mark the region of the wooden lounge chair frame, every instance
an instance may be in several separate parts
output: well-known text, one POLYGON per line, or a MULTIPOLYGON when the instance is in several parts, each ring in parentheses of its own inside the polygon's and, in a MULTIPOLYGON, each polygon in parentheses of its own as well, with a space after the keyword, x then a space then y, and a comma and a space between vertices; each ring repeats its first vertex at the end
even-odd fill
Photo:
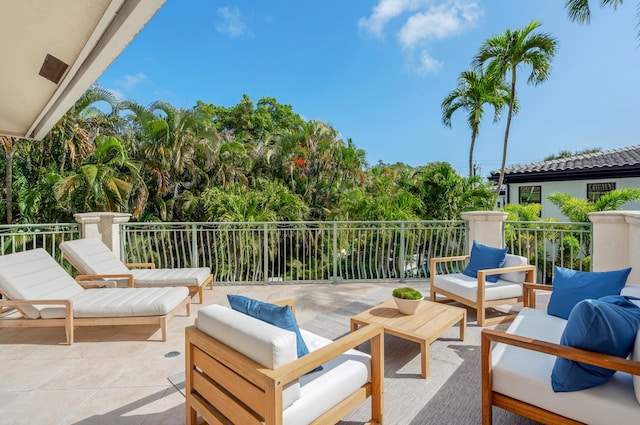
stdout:
MULTIPOLYGON (((55 327, 64 326, 66 335, 66 344, 71 345, 74 341, 74 329, 78 326, 136 325, 159 325, 161 330, 161 340, 166 342, 167 334, 167 323, 181 308, 186 308, 186 315, 190 316, 190 298, 186 297, 183 301, 167 314, 159 316, 138 316, 77 318, 73 316, 73 300, 13 300, 7 299, 6 295, 0 292, 5 299, 0 300, 0 310, 7 308, 15 308, 22 317, 18 318, 7 316, 0 317, 0 328, 21 327, 55 327), (32 305, 59 305, 65 307, 65 317, 58 319, 29 319, 20 307, 32 305)), ((99 282, 91 285, 105 286, 104 283, 112 283, 115 287, 115 282, 99 282)))
POLYGON ((517 314, 503 315, 491 318, 486 318, 486 309, 497 306, 508 304, 515 304, 523 301, 523 297, 518 297, 493 300, 485 300, 486 276, 514 272, 526 272, 525 283, 534 283, 537 269, 535 265, 524 265, 491 269, 479 270, 477 274, 477 292, 476 301, 470 300, 435 286, 435 278, 437 274, 437 265, 440 263, 460 261, 468 261, 471 255, 464 255, 462 256, 457 256, 430 258, 430 300, 440 302, 451 302, 455 301, 477 310, 477 322, 480 327, 505 322, 512 321, 517 314), (447 297, 444 299, 437 299, 438 294, 447 297))
MULTIPOLYGON (((251 425, 282 425, 283 401, 282 396, 284 386, 318 366, 365 342, 370 341, 371 351, 371 380, 317 419, 312 424, 334 424, 371 396, 371 420, 365 424, 383 424, 384 335, 382 326, 373 324, 364 327, 275 370, 266 368, 193 326, 186 328, 186 425, 197 425, 199 415, 210 425, 228 424, 227 419, 236 424, 251 425)), ((291 299, 277 304, 291 304, 291 299)))
MULTIPOLYGON (((80 283, 87 280, 93 281, 101 279, 127 279, 127 283, 128 287, 135 287, 134 275, 130 274, 81 274, 76 276, 76 280, 80 283)), ((203 304, 203 287, 209 285, 210 289, 213 289, 213 276, 211 273, 201 285, 186 286, 192 294, 197 293, 200 304, 203 304)), ((126 267, 131 268, 131 267, 156 269, 156 264, 148 262, 150 263, 123 263, 126 267)), ((82 267, 76 262, 69 255, 63 251, 63 256, 74 268, 82 273, 82 267)))

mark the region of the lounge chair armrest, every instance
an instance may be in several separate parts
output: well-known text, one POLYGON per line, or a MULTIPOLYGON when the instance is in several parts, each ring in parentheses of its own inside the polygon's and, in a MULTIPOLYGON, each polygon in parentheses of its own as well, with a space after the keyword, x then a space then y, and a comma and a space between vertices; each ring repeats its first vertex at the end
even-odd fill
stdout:
POLYGON ((125 266, 130 267, 135 267, 144 268, 155 269, 156 267, 157 266, 153 263, 149 262, 144 262, 146 263, 125 263, 125 266))
POLYGON ((377 373, 383 374, 384 350, 384 329, 382 325, 378 324, 371 324, 361 328, 338 339, 329 344, 272 371, 266 370, 267 374, 275 380, 279 380, 284 385, 295 380, 324 363, 367 341, 371 341, 371 350, 372 374, 377 373))
POLYGON ((552 286, 550 285, 537 284, 533 283, 525 282, 523 285, 523 297, 524 307, 535 308, 535 293, 537 290, 552 291, 552 286))
POLYGON ((435 257, 430 259, 430 262, 434 264, 445 262, 462 261, 470 259, 470 255, 462 255, 460 256, 440 257, 435 257))
POLYGON ((107 278, 116 279, 128 279, 128 287, 135 287, 134 282, 134 278, 132 274, 90 274, 88 275, 80 275, 76 276, 76 280, 79 284, 82 281, 94 281, 107 278))
POLYGON ((77 280, 78 283, 86 289, 91 288, 116 288, 117 286, 117 282, 115 281, 95 280, 97 281, 83 280, 77 280))
POLYGON ((640 375, 640 362, 596 352, 586 350, 521 336, 499 331, 488 329, 483 329, 481 336, 481 350, 483 354, 483 368, 485 357, 485 349, 489 355, 492 343, 502 343, 551 355, 583 363, 636 375, 640 375))
POLYGON ((498 268, 491 269, 487 269, 479 270, 478 274, 482 273, 486 276, 487 275, 503 274, 504 273, 519 272, 536 271, 536 265, 521 265, 519 266, 514 266, 498 268))
POLYGON ((66 307, 72 307, 74 301, 67 299, 56 299, 42 300, 39 299, 35 300, 0 300, 0 307, 13 307, 39 305, 63 305, 66 307))

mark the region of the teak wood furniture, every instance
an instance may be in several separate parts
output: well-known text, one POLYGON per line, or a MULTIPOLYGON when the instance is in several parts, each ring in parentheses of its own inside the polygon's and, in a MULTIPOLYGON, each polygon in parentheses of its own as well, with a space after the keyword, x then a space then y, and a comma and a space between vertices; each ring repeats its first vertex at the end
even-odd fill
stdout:
POLYGON ((468 260, 470 255, 434 258, 430 258, 430 300, 440 302, 449 302, 456 301, 477 310, 477 324, 482 327, 488 325, 510 321, 514 319, 517 314, 504 315, 490 318, 486 318, 486 309, 491 307, 522 302, 523 291, 522 286, 524 282, 535 284, 536 266, 527 264, 527 258, 508 254, 503 268, 479 270, 476 278, 469 277, 461 273, 438 273, 439 269, 448 267, 443 263, 462 262, 468 260), (486 281, 487 276, 501 274, 503 276, 495 283, 486 281), (437 298, 440 294, 445 298, 437 298))
POLYGON ((430 344, 441 336, 456 323, 460 325, 460 340, 464 340, 466 325, 466 309, 437 303, 426 300, 422 300, 415 314, 411 315, 405 315, 399 312, 393 299, 381 304, 371 308, 351 318, 351 330, 356 331, 358 327, 373 324, 378 324, 382 325, 386 334, 393 335, 420 344, 421 352, 421 377, 428 378, 430 371, 429 361, 430 357, 430 344))

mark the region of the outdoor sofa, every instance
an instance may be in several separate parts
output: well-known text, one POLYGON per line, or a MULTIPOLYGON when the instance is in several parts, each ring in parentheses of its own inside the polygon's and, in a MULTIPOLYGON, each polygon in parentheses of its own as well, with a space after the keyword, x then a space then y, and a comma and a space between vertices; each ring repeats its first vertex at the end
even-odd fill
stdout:
POLYGON ((71 265, 88 279, 97 279, 104 278, 118 281, 123 281, 125 286, 132 287, 187 287, 191 293, 198 293, 199 303, 203 302, 202 288, 207 285, 213 290, 213 277, 208 267, 179 268, 156 268, 155 263, 124 263, 99 239, 93 237, 62 242, 59 246, 64 256, 71 265))
MULTIPOLYGON (((548 314, 547 310, 535 309, 535 291, 551 291, 551 286, 525 284, 524 308, 505 332, 488 329, 482 330, 481 345, 482 383, 482 413, 484 425, 492 424, 492 406, 508 410, 545 424, 631 424, 640 422, 640 351, 640 331, 630 336, 635 342, 631 356, 623 358, 560 344, 568 320, 548 314), (552 373, 558 357, 617 371, 605 383, 587 389, 554 391, 552 384, 552 373)), ((640 285, 625 285, 619 295, 640 297, 640 285)), ((586 340, 603 347, 599 337, 587 336, 586 340)), ((572 372, 581 372, 582 366, 574 366, 572 372)), ((564 382, 559 377, 557 382, 564 382)), ((578 383, 574 380, 571 385, 578 383)))
MULTIPOLYGON (((369 397, 372 415, 369 424, 383 424, 383 328, 379 325, 369 325, 333 341, 299 328, 299 333, 311 353, 298 358, 295 333, 221 305, 211 305, 199 309, 196 324, 186 329, 186 424, 191 425, 199 423, 198 415, 209 424, 276 425, 334 424, 369 397), (370 342, 371 355, 352 349, 366 342, 370 342), (321 365, 323 370, 308 373, 321 365)), ((279 303, 285 309, 287 304, 293 306, 293 299, 279 303)))
POLYGON ((50 327, 65 326, 67 344, 74 343, 74 327, 81 326, 122 325, 143 325, 156 324, 160 326, 163 342, 167 336, 167 321, 183 308, 190 316, 190 302, 189 291, 185 288, 116 288, 114 282, 104 281, 97 282, 81 281, 82 285, 71 277, 44 249, 39 248, 0 256, 0 292, 6 300, 0 300, 0 308, 15 308, 18 314, 4 314, 0 320, 0 328, 17 327, 50 327))

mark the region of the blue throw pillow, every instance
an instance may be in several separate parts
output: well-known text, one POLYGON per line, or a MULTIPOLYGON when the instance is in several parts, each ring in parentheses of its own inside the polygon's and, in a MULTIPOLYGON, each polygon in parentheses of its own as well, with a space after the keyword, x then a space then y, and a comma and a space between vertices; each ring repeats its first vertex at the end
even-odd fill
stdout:
POLYGON ((547 314, 567 319, 573 307, 579 302, 586 299, 596 299, 610 295, 619 295, 632 268, 603 272, 582 272, 555 266, 555 273, 552 285, 552 292, 548 305, 547 314))
MULTIPOLYGON (((248 315, 286 330, 292 331, 296 334, 297 356, 298 358, 310 353, 301 335, 296 319, 290 306, 279 306, 238 295, 227 294, 228 301, 232 309, 248 315)), ((315 369, 311 372, 322 370, 322 365, 315 369)))
MULTIPOLYGON (((608 296, 595 300, 591 299, 578 302, 571 312, 561 339, 560 344, 624 358, 628 356, 632 350, 638 329, 640 325, 640 307, 628 300, 638 298, 619 296, 608 296)), ((557 357, 551 375, 551 381, 554 392, 563 392, 576 391, 594 387, 602 384, 611 378, 615 371, 557 357)))
MULTIPOLYGON (((504 265, 506 256, 507 248, 497 248, 484 245, 479 243, 474 240, 470 256, 470 260, 462 274, 476 278, 479 270, 500 268, 504 265)), ((486 276, 486 281, 491 282, 497 282, 500 276, 499 274, 486 276)))

